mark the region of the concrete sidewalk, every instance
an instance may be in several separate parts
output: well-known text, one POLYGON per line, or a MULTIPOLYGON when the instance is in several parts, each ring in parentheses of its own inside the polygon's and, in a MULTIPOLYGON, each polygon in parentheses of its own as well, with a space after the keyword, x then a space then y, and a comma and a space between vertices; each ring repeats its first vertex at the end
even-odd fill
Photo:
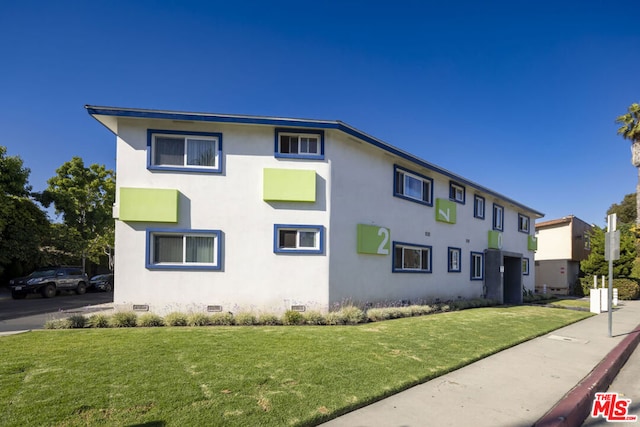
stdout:
MULTIPOLYGON (((622 301, 613 314, 613 337, 608 337, 608 313, 603 313, 503 351, 460 369, 417 386, 323 424, 326 427, 391 426, 471 426, 477 427, 556 426, 580 426, 589 414, 594 392, 605 391, 633 350, 640 339, 640 301, 622 301)), ((640 396, 628 396, 634 408, 638 408, 640 396)), ((638 358, 632 358, 630 363, 638 363, 638 358)), ((632 411, 631 415, 640 415, 632 411)))

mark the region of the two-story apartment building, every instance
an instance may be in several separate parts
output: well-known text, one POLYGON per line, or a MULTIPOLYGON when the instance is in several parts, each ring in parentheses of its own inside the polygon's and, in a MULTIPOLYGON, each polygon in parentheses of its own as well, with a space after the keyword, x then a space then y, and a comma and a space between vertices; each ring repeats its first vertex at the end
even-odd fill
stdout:
POLYGON ((561 218, 537 223, 535 232, 538 242, 538 249, 535 255, 535 284, 537 292, 542 292, 546 288, 549 293, 567 295, 571 293, 572 288, 578 281, 580 269, 580 261, 588 258, 591 251, 590 237, 591 225, 572 215, 561 218))
POLYGON ((140 306, 161 314, 170 311, 231 311, 246 310, 280 312, 289 309, 326 311, 344 302, 369 303, 486 297, 514 303, 522 301, 522 288, 534 289, 534 272, 529 267, 535 252, 534 221, 543 214, 518 202, 410 154, 339 121, 314 120, 87 106, 88 113, 116 135, 117 192, 114 213, 116 224, 114 305, 122 310, 140 306))

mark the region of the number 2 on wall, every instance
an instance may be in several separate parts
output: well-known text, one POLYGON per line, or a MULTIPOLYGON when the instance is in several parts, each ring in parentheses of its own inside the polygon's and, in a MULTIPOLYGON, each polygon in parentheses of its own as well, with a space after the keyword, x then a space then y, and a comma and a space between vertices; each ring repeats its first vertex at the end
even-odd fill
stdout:
POLYGON ((389 231, 385 228, 379 228, 378 231, 378 236, 382 236, 383 238, 377 250, 377 254, 388 255, 389 253, 389 249, 385 247, 389 241, 389 231))

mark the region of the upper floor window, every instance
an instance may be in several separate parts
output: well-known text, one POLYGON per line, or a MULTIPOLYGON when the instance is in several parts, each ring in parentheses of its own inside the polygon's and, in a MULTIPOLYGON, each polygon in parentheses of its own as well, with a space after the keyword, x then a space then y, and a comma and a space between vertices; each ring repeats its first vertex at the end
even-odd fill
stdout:
POLYGON ((474 195, 474 216, 475 218, 484 219, 485 217, 485 198, 481 196, 477 195, 474 195))
POLYGON ((431 246, 416 245, 397 242, 393 242, 393 272, 410 272, 431 273, 431 246))
POLYGON ((459 184, 452 181, 450 183, 450 196, 449 194, 450 199, 458 203, 465 204, 465 187, 459 184))
POLYGON ((216 173, 221 171, 222 133, 189 132, 149 129, 148 134, 148 168, 155 170, 187 171, 216 173))
POLYGON ((591 250, 591 243, 590 234, 587 232, 586 231, 583 235, 584 243, 584 249, 587 250, 591 250))
POLYGON ((493 228, 494 230, 503 231, 504 227, 504 207, 494 203, 493 206, 493 228))
POLYGON ((433 192, 433 180, 425 176, 394 166, 394 196, 421 203, 432 206, 433 202, 432 194, 433 192))
POLYGON ((276 130, 275 153, 275 157, 288 158, 324 159, 324 132, 316 130, 284 129, 280 128, 276 130))
POLYGON ((518 214, 518 231, 522 232, 529 233, 530 229, 530 218, 527 216, 520 214, 518 214))

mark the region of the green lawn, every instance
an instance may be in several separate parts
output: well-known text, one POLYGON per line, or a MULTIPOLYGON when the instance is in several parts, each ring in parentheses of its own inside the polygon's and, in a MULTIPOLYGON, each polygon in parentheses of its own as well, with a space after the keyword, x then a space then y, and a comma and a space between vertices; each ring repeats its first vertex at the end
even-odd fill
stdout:
POLYGON ((574 299, 562 299, 556 301, 550 302, 550 305, 560 307, 579 308, 583 308, 589 310, 590 308, 590 300, 574 299))
POLYGON ((154 425, 181 426, 225 425, 260 426, 313 425, 360 406, 463 366, 485 356, 589 316, 586 312, 525 306, 504 308, 483 308, 352 326, 202 327, 60 330, 46 330, 0 338, 0 426, 154 425))

